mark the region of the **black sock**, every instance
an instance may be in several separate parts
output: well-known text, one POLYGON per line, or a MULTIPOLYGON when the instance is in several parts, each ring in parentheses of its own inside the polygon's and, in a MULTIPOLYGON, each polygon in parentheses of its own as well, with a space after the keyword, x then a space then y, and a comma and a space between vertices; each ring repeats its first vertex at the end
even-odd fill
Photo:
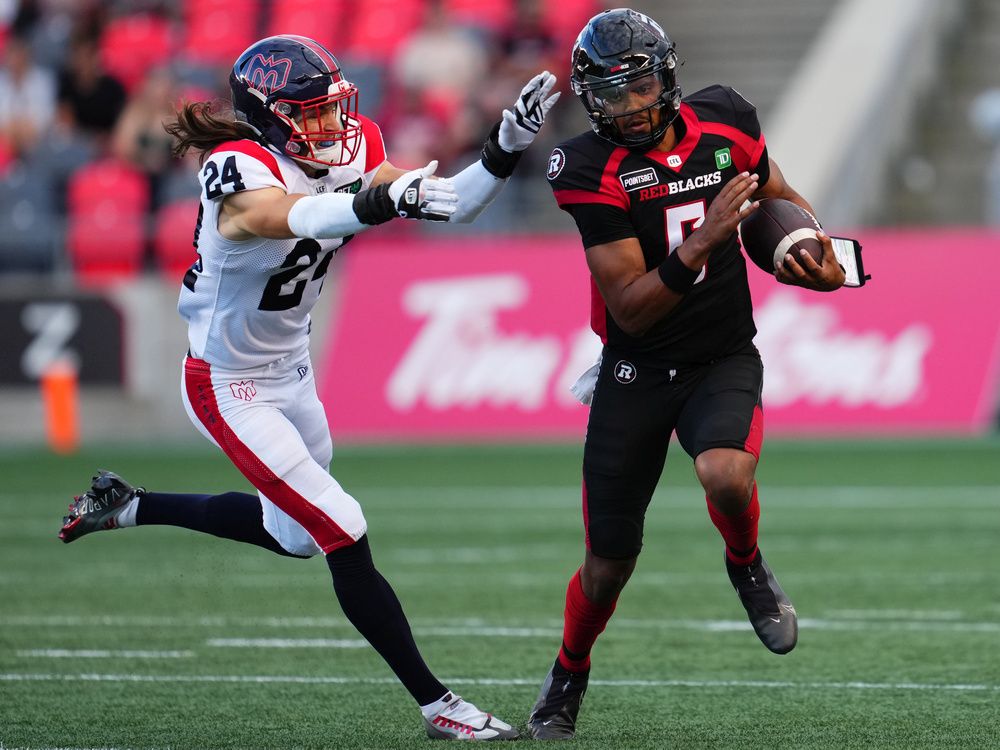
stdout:
POLYGON ((181 527, 241 542, 252 544, 284 556, 299 557, 286 551, 264 528, 260 500, 256 495, 236 492, 212 495, 146 492, 141 496, 136 516, 136 525, 168 525, 181 527))
POLYGON ((335 550, 326 556, 333 578, 334 589, 345 615, 384 659, 419 705, 425 705, 440 699, 448 689, 433 676, 417 649, 404 613, 396 595, 388 583, 374 567, 366 535, 354 544, 335 550))

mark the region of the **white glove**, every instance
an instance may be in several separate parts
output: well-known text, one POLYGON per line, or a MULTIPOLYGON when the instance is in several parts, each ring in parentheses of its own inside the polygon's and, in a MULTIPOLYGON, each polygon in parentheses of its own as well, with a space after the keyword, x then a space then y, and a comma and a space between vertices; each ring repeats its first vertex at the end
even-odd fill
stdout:
POLYGON ((509 110, 503 110, 498 136, 499 147, 508 152, 512 153, 525 150, 532 142, 543 124, 547 114, 560 96, 560 91, 548 96, 557 82, 556 77, 548 71, 544 71, 531 79, 523 89, 513 108, 513 112, 509 110))
POLYGON ((431 177, 438 167, 438 163, 435 159, 423 168, 408 172, 399 177, 389 185, 388 194, 399 215, 405 218, 435 221, 447 221, 456 210, 459 198, 451 181, 431 177))

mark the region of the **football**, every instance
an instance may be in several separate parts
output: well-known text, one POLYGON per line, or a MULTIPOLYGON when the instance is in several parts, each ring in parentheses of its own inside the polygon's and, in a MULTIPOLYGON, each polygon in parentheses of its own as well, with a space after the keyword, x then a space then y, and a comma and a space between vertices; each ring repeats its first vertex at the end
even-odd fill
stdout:
POLYGON ((823 248, 815 233, 821 228, 815 217, 798 205, 783 199, 766 199, 761 201, 759 207, 740 223, 739 231, 742 244, 747 255, 758 267, 771 274, 789 251, 798 260, 800 250, 806 249, 817 263, 821 263, 823 248))

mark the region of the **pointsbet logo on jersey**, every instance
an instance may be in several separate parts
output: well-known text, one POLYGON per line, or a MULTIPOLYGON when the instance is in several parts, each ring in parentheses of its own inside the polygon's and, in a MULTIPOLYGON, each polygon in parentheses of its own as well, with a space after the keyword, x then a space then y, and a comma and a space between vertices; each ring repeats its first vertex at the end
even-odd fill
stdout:
POLYGON ((684 180, 679 180, 641 189, 639 193, 639 200, 642 201, 675 194, 719 184, 723 181, 721 170, 711 173, 684 180))

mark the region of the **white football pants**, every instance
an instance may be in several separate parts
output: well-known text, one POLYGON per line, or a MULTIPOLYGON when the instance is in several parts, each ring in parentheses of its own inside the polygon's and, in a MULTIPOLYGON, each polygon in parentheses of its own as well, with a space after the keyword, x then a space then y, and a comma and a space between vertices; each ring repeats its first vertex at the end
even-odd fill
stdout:
POLYGON ((287 552, 308 557, 351 544, 366 533, 366 521, 360 506, 328 472, 332 454, 332 443, 323 406, 318 398, 311 364, 307 356, 293 361, 281 360, 266 366, 244 370, 223 370, 195 357, 184 358, 181 396, 190 419, 204 436, 217 445, 256 488, 262 504, 264 527, 287 552))

